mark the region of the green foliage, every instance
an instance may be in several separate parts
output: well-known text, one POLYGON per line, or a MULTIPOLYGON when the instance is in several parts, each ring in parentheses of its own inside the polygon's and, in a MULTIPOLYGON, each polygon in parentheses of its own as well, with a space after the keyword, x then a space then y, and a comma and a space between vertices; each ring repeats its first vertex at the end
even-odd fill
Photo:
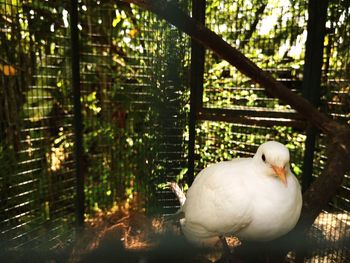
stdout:
POLYGON ((182 128, 185 124, 183 115, 187 113, 183 109, 188 84, 184 80, 188 67, 182 67, 187 53, 183 35, 149 13, 136 9, 131 9, 126 5, 106 2, 93 8, 87 5, 82 10, 82 27, 99 36, 94 38, 94 46, 90 36, 86 36, 81 47, 84 54, 90 54, 83 56, 82 81, 87 83, 84 87, 82 100, 84 123, 84 146, 86 158, 86 197, 87 207, 107 208, 116 200, 132 197, 134 192, 141 192, 146 199, 155 201, 156 184, 164 179, 164 176, 176 178, 176 173, 172 169, 181 169, 180 164, 174 164, 170 167, 171 158, 167 157, 168 152, 177 151, 180 160, 183 154, 182 128), (168 149, 177 140, 176 149, 168 149), (111 57, 98 55, 111 53, 111 57), (168 129, 175 123, 176 129, 168 129), (114 9, 111 13, 110 4, 114 9), (106 38, 111 41, 106 43, 106 38))

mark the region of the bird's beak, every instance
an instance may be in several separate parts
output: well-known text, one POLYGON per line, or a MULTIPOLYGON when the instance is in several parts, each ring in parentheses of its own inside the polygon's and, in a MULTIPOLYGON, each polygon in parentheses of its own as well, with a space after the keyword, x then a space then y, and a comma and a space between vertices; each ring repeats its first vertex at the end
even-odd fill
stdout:
POLYGON ((287 181, 285 169, 280 167, 274 166, 272 166, 272 170, 273 169, 275 173, 283 183, 287 188, 287 181))

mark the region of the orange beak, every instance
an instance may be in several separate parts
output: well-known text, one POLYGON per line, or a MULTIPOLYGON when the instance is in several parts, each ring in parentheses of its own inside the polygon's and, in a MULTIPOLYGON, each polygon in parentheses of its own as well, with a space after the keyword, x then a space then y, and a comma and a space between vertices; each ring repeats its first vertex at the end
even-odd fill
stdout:
POLYGON ((276 174, 286 187, 287 187, 287 181, 285 169, 280 167, 274 166, 272 166, 272 168, 276 174))

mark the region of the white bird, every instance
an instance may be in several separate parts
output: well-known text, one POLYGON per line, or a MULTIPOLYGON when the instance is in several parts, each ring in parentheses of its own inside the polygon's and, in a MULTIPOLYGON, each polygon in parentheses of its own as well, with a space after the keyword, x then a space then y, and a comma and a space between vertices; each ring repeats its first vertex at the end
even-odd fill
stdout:
POLYGON ((296 224, 300 215, 302 204, 302 197, 299 182, 290 170, 290 155, 288 150, 283 144, 273 141, 269 141, 260 146, 253 158, 242 158, 216 163, 204 169, 197 175, 186 196, 186 200, 180 211, 184 215, 180 222, 184 234, 188 240, 198 245, 211 246, 218 242, 218 237, 233 235, 241 240, 260 241, 268 241, 279 237, 290 231, 296 224))

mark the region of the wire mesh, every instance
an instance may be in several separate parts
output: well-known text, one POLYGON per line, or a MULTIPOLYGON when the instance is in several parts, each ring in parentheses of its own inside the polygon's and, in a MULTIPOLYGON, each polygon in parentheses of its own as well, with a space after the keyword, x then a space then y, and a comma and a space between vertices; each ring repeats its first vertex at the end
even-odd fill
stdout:
MULTIPOLYGON (((321 107, 323 111, 341 123, 346 124, 350 123, 349 85, 350 77, 349 73, 350 53, 348 46, 350 38, 349 30, 350 12, 350 5, 345 1, 336 1, 330 4, 328 13, 327 30, 325 45, 324 56, 323 77, 321 93, 321 107)), ((327 247, 310 254, 308 262, 348 262, 350 259, 349 238, 350 234, 350 218, 349 214, 350 208, 350 181, 349 174, 346 174, 342 185, 337 194, 329 204, 328 208, 323 211, 316 220, 310 234, 315 237, 315 239, 321 247, 327 247)), ((317 139, 317 147, 315 153, 314 177, 320 176, 327 159, 326 154, 327 136, 321 134, 317 139)))
MULTIPOLYGON (((84 144, 83 171, 85 178, 86 214, 90 215, 116 204, 119 200, 133 198, 134 193, 141 193, 147 202, 149 210, 173 209, 174 199, 165 197, 169 193, 158 186, 163 182, 175 178, 186 164, 185 134, 187 114, 185 108, 188 98, 187 82, 188 56, 188 37, 151 14, 115 1, 80 1, 79 6, 80 54, 80 71, 82 102, 82 111, 84 122, 83 140, 84 144)), ((10 1, 0 1, 2 17, 5 22, 1 27, 1 53, 1 134, 1 234, 8 247, 54 247, 72 236, 75 206, 75 163, 73 159, 73 113, 70 68, 69 7, 64 4, 41 1, 18 2, 10 1)))
MULTIPOLYGON (((205 121, 198 124, 199 135, 197 152, 198 156, 197 169, 201 169, 209 163, 220 160, 253 155, 259 145, 267 140, 279 140, 290 148, 293 157, 292 168, 297 177, 301 174, 302 158, 304 149, 305 135, 303 128, 296 124, 296 118, 295 111, 269 95, 265 93, 264 89, 242 74, 237 70, 210 52, 206 53, 204 96, 204 108, 215 108, 232 110, 242 115, 246 114, 259 113, 260 122, 248 124, 238 121, 232 124, 205 121), (230 143, 225 143, 228 138, 230 143)), ((207 26, 213 30, 255 62, 259 66, 270 73, 278 80, 297 93, 301 93, 302 68, 304 56, 304 43, 306 35, 306 1, 298 1, 294 3, 283 1, 207 1, 206 20, 207 26)))
MULTIPOLYGON (((298 1, 293 3, 286 1, 207 1, 207 8, 206 12, 207 26, 220 35, 263 69, 271 73, 278 80, 294 91, 300 90, 304 52, 304 43, 306 36, 306 1, 298 1)), ((290 111, 289 106, 284 105, 276 99, 266 94, 263 88, 253 82, 226 62, 217 57, 208 51, 205 77, 206 77, 204 105, 207 107, 240 108, 254 107, 254 111, 263 110, 290 111)))
POLYGON ((186 112, 184 108, 188 94, 186 71, 188 67, 183 65, 188 58, 188 38, 174 28, 149 13, 119 2, 107 2, 83 1, 80 7, 82 12, 81 19, 82 36, 83 41, 81 70, 83 99, 85 160, 86 166, 86 200, 89 213, 115 205, 122 199, 131 199, 137 192, 147 201, 148 211, 160 209, 169 210, 176 202, 174 197, 164 197, 171 193, 158 186, 176 177, 180 170, 186 165, 184 132, 186 127, 186 112))
POLYGON ((0 151, 1 212, 0 223, 2 247, 27 248, 31 249, 42 246, 50 248, 59 246, 62 241, 66 241, 74 235, 71 229, 74 218, 75 207, 74 202, 75 191, 74 162, 72 158, 73 137, 72 126, 72 104, 69 87, 70 83, 69 72, 68 25, 64 25, 64 2, 59 5, 42 1, 7 1, 0 1, 1 25, 0 39, 1 43, 1 77, 0 104, 1 142, 0 151))

